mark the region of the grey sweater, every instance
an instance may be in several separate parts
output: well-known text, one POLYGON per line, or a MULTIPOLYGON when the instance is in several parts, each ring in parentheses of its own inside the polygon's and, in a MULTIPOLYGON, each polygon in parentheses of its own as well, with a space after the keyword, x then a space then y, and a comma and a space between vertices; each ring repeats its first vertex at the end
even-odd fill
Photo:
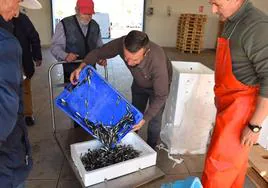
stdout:
POLYGON ((260 85, 260 91, 259 95, 268 98, 268 32, 268 16, 253 6, 252 3, 247 0, 245 1, 240 9, 226 21, 222 36, 227 39, 230 35, 230 44, 232 60, 232 64, 233 72, 236 78, 241 82, 247 85, 260 85))

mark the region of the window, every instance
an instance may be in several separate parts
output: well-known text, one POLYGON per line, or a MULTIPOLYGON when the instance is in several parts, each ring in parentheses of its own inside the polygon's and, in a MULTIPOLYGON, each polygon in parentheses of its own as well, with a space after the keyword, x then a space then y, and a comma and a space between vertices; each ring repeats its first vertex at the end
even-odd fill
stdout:
MULTIPOLYGON (((111 0, 94 0, 96 14, 92 16, 99 24, 101 29, 101 33, 103 38, 117 38, 128 33, 131 30, 138 30, 143 31, 144 15, 144 0, 111 0)), ((62 18, 75 14, 75 10, 76 0, 52 0, 53 24, 53 28, 54 30, 56 25, 62 18)))

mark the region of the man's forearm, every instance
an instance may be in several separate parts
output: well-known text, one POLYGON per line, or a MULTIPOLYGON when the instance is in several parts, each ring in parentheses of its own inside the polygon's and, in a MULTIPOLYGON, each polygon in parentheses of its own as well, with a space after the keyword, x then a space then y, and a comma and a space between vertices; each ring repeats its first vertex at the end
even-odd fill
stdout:
POLYGON ((255 111, 249 122, 250 124, 254 125, 258 125, 260 126, 263 122, 266 117, 267 117, 268 113, 268 98, 262 97, 263 96, 258 96, 256 107, 255 111))
POLYGON ((114 57, 120 54, 121 50, 122 52, 123 41, 122 36, 121 38, 115 39, 107 43, 100 48, 93 50, 89 53, 86 56, 83 61, 84 63, 93 65, 97 63, 100 60, 109 59, 114 57))
POLYGON ((144 116, 144 120, 147 122, 151 120, 152 118, 158 114, 161 109, 162 111, 163 106, 165 106, 166 98, 168 97, 160 97, 158 98, 153 100, 151 104, 149 105, 147 110, 145 111, 144 116))
POLYGON ((67 53, 59 47, 57 46, 52 45, 50 50, 51 50, 52 55, 56 58, 57 61, 64 61, 66 58, 68 54, 69 53, 67 53))

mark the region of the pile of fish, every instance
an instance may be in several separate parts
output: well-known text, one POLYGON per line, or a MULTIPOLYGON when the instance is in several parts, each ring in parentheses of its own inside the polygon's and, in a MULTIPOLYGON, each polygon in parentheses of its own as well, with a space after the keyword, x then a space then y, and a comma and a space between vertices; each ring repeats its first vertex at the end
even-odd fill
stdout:
POLYGON ((114 126, 106 125, 102 124, 104 123, 97 123, 95 124, 87 119, 84 120, 88 128, 92 131, 93 135, 97 138, 103 143, 105 147, 109 148, 114 147, 119 138, 120 138, 127 133, 127 132, 134 123, 134 117, 128 107, 127 110, 127 111, 123 118, 115 125, 114 126))
POLYGON ((99 149, 92 150, 88 149, 88 152, 83 155, 81 153, 81 160, 86 170, 89 171, 93 170, 121 162, 135 158, 139 157, 140 153, 141 152, 136 151, 131 145, 119 145, 114 148, 109 148, 103 147, 99 149))
MULTIPOLYGON (((117 141, 124 136, 135 122, 133 114, 130 110, 127 105, 126 112, 124 116, 119 122, 114 125, 106 125, 101 122, 97 123, 92 122, 86 118, 83 119, 86 125, 92 133, 99 141, 103 143, 103 147, 99 149, 92 150, 88 149, 88 152, 83 155, 81 153, 81 160, 86 170, 89 171, 93 170, 121 162, 138 157, 140 156, 140 152, 135 150, 132 145, 116 145, 117 141)), ((91 84, 91 76, 93 72, 89 71, 87 77, 82 81, 78 84, 76 88, 86 83, 91 84)), ((88 109, 88 102, 89 101, 85 100, 85 108, 88 109)), ((116 104, 118 104, 120 100, 119 96, 116 104)), ((81 117, 78 113, 78 117, 81 117)))

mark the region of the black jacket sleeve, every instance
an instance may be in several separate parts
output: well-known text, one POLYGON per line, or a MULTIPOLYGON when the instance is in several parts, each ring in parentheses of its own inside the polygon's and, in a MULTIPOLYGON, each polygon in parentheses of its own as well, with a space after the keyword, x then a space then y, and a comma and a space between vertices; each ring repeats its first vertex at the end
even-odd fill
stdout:
POLYGON ((30 20, 26 15, 22 14, 23 15, 22 17, 25 23, 26 26, 27 24, 26 31, 27 37, 30 44, 31 45, 32 55, 34 61, 38 60, 42 60, 41 45, 40 38, 38 33, 34 26, 30 20))

